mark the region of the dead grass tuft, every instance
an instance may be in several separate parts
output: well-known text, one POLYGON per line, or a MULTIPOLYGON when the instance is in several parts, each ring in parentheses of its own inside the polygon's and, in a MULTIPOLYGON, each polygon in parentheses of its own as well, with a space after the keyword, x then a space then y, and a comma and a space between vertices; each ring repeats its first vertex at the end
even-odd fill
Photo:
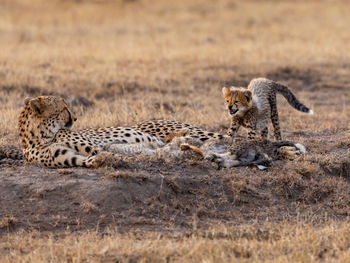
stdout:
POLYGON ((323 159, 320 163, 321 168, 328 174, 333 176, 346 178, 344 179, 349 180, 350 180, 350 153, 345 153, 347 154, 331 154, 323 159))
POLYGON ((80 205, 80 207, 85 214, 88 214, 93 213, 98 211, 98 207, 94 204, 90 202, 86 201, 83 201, 80 205))
POLYGON ((4 228, 9 229, 15 226, 15 225, 17 221, 16 217, 14 215, 10 214, 8 215, 6 215, 1 218, 0 223, 0 228, 4 228))

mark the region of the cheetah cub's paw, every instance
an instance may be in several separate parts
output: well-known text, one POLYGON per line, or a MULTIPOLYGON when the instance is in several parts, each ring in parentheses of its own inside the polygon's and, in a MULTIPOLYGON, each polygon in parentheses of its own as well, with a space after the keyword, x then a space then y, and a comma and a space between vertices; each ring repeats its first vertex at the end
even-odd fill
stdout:
POLYGON ((95 168, 100 167, 104 165, 110 164, 110 163, 114 162, 115 159, 113 154, 108 152, 101 151, 96 155, 95 156, 93 163, 93 167, 95 168))
POLYGON ((164 138, 164 142, 168 144, 168 143, 172 142, 175 138, 182 137, 184 137, 188 135, 190 131, 188 130, 190 129, 184 128, 176 132, 172 132, 164 138))
POLYGON ((191 152, 191 153, 195 158, 204 159, 204 155, 200 148, 197 147, 193 145, 191 145, 187 143, 184 143, 180 145, 180 150, 184 152, 186 151, 191 152))
POLYGON ((276 155, 278 159, 282 159, 293 160, 303 153, 306 153, 306 150, 304 146, 300 144, 296 144, 295 146, 283 146, 278 148, 276 152, 276 155))

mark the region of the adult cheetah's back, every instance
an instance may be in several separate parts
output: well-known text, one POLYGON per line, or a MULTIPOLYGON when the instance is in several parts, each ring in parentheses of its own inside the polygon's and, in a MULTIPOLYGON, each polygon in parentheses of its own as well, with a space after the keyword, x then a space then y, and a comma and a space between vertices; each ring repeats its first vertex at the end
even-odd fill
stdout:
POLYGON ((165 139, 168 135, 173 133, 177 133, 185 129, 187 132, 186 136, 196 138, 202 141, 205 141, 212 138, 220 140, 226 138, 230 139, 230 136, 224 135, 218 133, 206 131, 198 127, 194 126, 190 124, 180 122, 172 120, 153 120, 151 121, 146 121, 136 124, 133 128, 152 135, 162 139, 165 139))

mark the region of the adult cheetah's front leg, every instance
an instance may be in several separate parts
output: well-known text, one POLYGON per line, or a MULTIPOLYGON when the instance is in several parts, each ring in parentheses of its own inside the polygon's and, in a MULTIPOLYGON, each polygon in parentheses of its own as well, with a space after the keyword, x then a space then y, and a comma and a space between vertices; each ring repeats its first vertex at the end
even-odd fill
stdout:
POLYGON ((69 148, 84 156, 96 155, 101 152, 101 149, 94 143, 85 136, 84 136, 77 132, 73 132, 69 130, 60 130, 56 135, 55 139, 56 138, 55 142, 64 145, 69 148))
POLYGON ((108 157, 112 156, 111 153, 104 152, 100 152, 95 155, 84 156, 66 146, 61 144, 56 143, 41 149, 41 158, 40 162, 47 167, 52 168, 58 168, 79 167, 96 168, 102 165, 108 157))

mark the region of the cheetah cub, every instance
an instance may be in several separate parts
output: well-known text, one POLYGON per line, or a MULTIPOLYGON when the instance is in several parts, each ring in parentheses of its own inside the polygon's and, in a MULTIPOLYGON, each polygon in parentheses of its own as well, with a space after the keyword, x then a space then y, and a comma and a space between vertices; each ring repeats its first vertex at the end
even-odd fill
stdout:
POLYGON ((313 111, 308 108, 299 101, 289 89, 289 88, 279 83, 263 78, 252 79, 247 88, 237 87, 231 87, 229 88, 223 87, 222 92, 225 99, 229 114, 231 117, 231 124, 228 133, 234 138, 240 126, 245 127, 248 131, 248 139, 256 139, 258 130, 263 140, 267 140, 268 128, 269 120, 271 119, 274 129, 274 135, 276 140, 282 140, 279 123, 276 99, 276 93, 279 93, 283 95, 291 106, 298 110, 309 114, 313 114, 313 111))

